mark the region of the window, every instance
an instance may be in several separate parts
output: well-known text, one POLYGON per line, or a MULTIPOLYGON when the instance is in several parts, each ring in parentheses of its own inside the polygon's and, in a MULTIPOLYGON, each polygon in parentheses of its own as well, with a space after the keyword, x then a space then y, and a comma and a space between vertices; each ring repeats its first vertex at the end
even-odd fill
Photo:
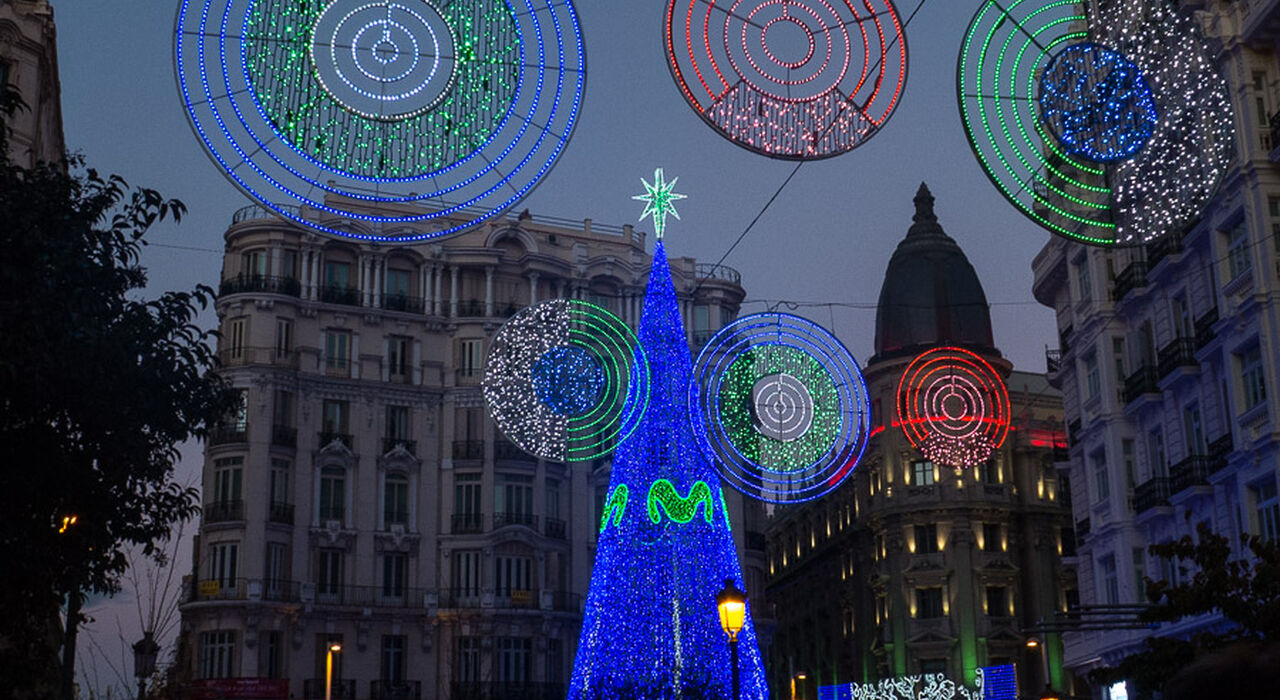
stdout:
POLYGON ((318 554, 318 561, 316 587, 319 596, 335 601, 341 594, 343 578, 343 551, 339 549, 321 548, 318 554))
POLYGON ((288 357, 292 351, 293 345, 293 321, 289 319, 277 318, 276 323, 275 352, 275 358, 280 359, 288 357))
POLYGON ((1188 303, 1185 294, 1179 294, 1173 298, 1171 306, 1175 332, 1178 338, 1195 338, 1194 324, 1190 312, 1188 303))
POLYGON ((1136 482, 1136 465, 1134 439, 1122 439, 1121 443, 1126 482, 1127 489, 1134 489, 1136 482))
POLYGON ((324 331, 325 341, 325 366, 326 374, 333 376, 350 376, 351 364, 351 349, 352 333, 347 330, 331 330, 324 331))
MULTIPOLYGON (((235 407, 229 421, 227 426, 233 432, 243 434, 247 429, 248 401, 248 389, 238 389, 236 393, 235 407)), ((243 435, 241 438, 243 442, 243 435)))
POLYGON ((248 324, 248 318, 242 317, 231 319, 227 322, 223 337, 226 341, 223 350, 223 360, 230 362, 241 361, 245 359, 248 324))
POLYGON ((290 461, 279 458, 272 458, 269 479, 269 493, 270 515, 272 520, 279 522, 278 516, 287 515, 287 519, 282 520, 291 524, 292 520, 292 512, 287 512, 290 499, 288 486, 290 469, 290 461))
POLYGON ((1193 401, 1184 408, 1183 420, 1184 424, 1184 434, 1186 442, 1185 448, 1188 455, 1202 455, 1206 452, 1200 412, 1198 402, 1193 401))
POLYGON ((1009 614, 1007 599, 1007 589, 1002 586, 985 586, 985 598, 986 614, 989 616, 1008 616, 1009 614))
POLYGON ((411 376, 409 355, 411 346, 411 339, 404 336, 390 336, 387 341, 388 375, 388 379, 393 382, 408 383, 411 376))
POLYGON ((237 565, 238 543, 216 543, 209 546, 209 555, 208 580, 215 581, 219 584, 219 589, 235 589, 237 580, 237 565))
POLYGON ((1095 491, 1095 500, 1100 502, 1109 498, 1110 492, 1109 475, 1105 456, 1105 452, 1098 452, 1090 456, 1090 460, 1094 477, 1095 491))
POLYGON ((1273 477, 1250 487, 1253 494, 1257 517, 1257 533, 1261 538, 1275 542, 1280 541, 1280 502, 1277 498, 1277 486, 1275 478, 1273 477))
POLYGON ((943 617, 942 591, 940 587, 916 588, 916 602, 917 612, 916 617, 923 619, 943 617))
POLYGON ((1260 345, 1255 345, 1237 356, 1240 375, 1243 401, 1245 410, 1249 410, 1266 400, 1266 390, 1264 372, 1261 356, 1260 345))
POLYGON ((1003 542, 1002 531, 1001 525, 997 523, 982 523, 982 537, 983 535, 982 550, 992 552, 1001 550, 1003 542))
POLYGON ((347 401, 325 400, 323 404, 323 419, 324 431, 331 434, 346 434, 348 426, 349 406, 347 401))
MULTIPOLYGON (((316 635, 315 648, 315 677, 320 679, 322 684, 325 677, 326 659, 332 658, 332 676, 335 683, 343 677, 344 658, 350 653, 335 653, 330 657, 327 650, 332 643, 342 644, 344 635, 336 633, 320 633, 316 635)), ((349 648, 344 645, 344 650, 349 648)))
POLYGON ((934 484, 934 466, 932 462, 927 460, 914 460, 911 464, 912 484, 917 486, 934 484))
POLYGON ((1132 555, 1135 583, 1135 602, 1142 603, 1146 601, 1145 588, 1145 557, 1143 548, 1137 547, 1132 549, 1132 555))
POLYGON ((287 567, 287 547, 284 543, 268 542, 266 548, 265 575, 266 598, 270 600, 282 600, 285 592, 285 584, 288 578, 287 567))
POLYGON ((385 428, 385 436, 389 442, 404 441, 409 440, 409 420, 410 412, 408 406, 388 405, 385 412, 386 423, 385 428))
POLYGON ((407 555, 402 553, 386 553, 381 556, 382 564, 381 578, 382 582, 382 597, 402 599, 405 595, 407 586, 407 555))
POLYGON ((351 272, 351 265, 345 262, 331 261, 326 260, 324 264, 324 287, 332 289, 350 289, 352 286, 350 282, 351 272))
POLYGON ((507 597, 517 597, 515 593, 527 593, 533 590, 532 581, 532 561, 530 557, 524 556, 497 556, 496 561, 496 574, 495 579, 497 595, 507 597))
POLYGON ((1252 263, 1250 254, 1247 230, 1242 222, 1232 231, 1228 235, 1228 249, 1227 256, 1229 279, 1233 280, 1250 271, 1252 263))
POLYGON ((345 521, 345 469, 337 466, 328 466, 321 469, 319 509, 319 517, 321 521, 330 520, 345 521))
POLYGON ((563 644, 562 640, 555 638, 546 639, 546 679, 548 683, 554 683, 559 684, 564 682, 565 672, 564 663, 563 644))
POLYGON ((480 589, 480 573, 481 551, 460 550, 452 553, 452 587, 456 596, 460 598, 473 598, 479 595, 480 589))
POLYGON ((297 250, 284 249, 280 251, 281 255, 281 273, 284 278, 296 281, 299 276, 299 255, 297 250))
POLYGON ((455 474, 455 505, 454 509, 455 529, 456 531, 458 523, 468 528, 478 528, 481 524, 482 517, 481 506, 481 486, 479 474, 455 474))
POLYGON ((937 524, 914 525, 915 553, 921 554, 934 553, 938 551, 937 524))
POLYGON ((981 483, 994 484, 1000 483, 1000 467, 992 460, 988 460, 978 465, 978 479, 981 483))
POLYGON ((531 524, 532 508, 532 476, 522 475, 498 474, 495 495, 495 513, 508 519, 508 523, 525 524, 531 524))
POLYGON ((1086 382, 1085 399, 1089 400, 1097 397, 1100 392, 1100 377, 1098 364, 1096 354, 1091 354, 1084 359, 1085 377, 1086 382))
POLYGON ((241 500, 242 476, 242 456, 215 459, 213 493, 213 503, 228 506, 241 500))
POLYGON ((549 478, 546 482, 546 491, 545 514, 548 519, 560 519, 560 481, 549 478))
POLYGON ((399 684, 404 681, 406 660, 405 656, 406 644, 406 639, 404 635, 383 635, 381 650, 381 681, 399 684))
POLYGON ((282 651, 281 632, 276 630, 260 631, 260 677, 276 679, 282 677, 282 651))
POLYGON ((245 251, 242 256, 242 272, 245 276, 261 278, 268 276, 268 254, 266 250, 262 249, 245 251))
POLYGON ((693 330, 695 334, 710 332, 710 306, 700 304, 694 306, 693 325, 693 330))
POLYGON ((1150 431, 1148 435, 1148 454, 1152 477, 1167 476, 1167 465, 1165 459, 1163 439, 1161 430, 1158 428, 1150 431))
POLYGON ((503 637, 498 639, 497 662, 498 662, 497 679, 498 683, 528 683, 531 679, 530 672, 531 640, 527 638, 519 638, 503 637))
POLYGON ((1099 587, 1103 602, 1107 604, 1116 604, 1120 603, 1119 594, 1116 561, 1114 555, 1107 555, 1099 560, 1099 587))
POLYGON ((479 339, 460 340, 459 353, 459 369, 462 376, 467 377, 479 377, 483 372, 484 363, 483 350, 483 341, 479 339))
POLYGON ((1117 385, 1122 385, 1127 376, 1125 366, 1125 346, 1123 338, 1117 337, 1113 339, 1113 360, 1117 385))
POLYGON ((1268 197, 1268 207, 1269 217, 1273 240, 1273 244, 1276 251, 1280 253, 1280 197, 1268 197))
POLYGON ((1078 295, 1080 301, 1088 301, 1092 299, 1092 288, 1090 274, 1089 262, 1087 258, 1085 260, 1075 265, 1078 295))
POLYGON ((720 327, 722 328, 729 325, 735 320, 736 316, 735 312, 728 307, 722 306, 720 309, 720 327))
POLYGON ((200 638, 200 676, 207 679, 220 678, 230 678, 234 676, 233 667, 233 655, 235 647, 235 631, 229 630, 220 630, 202 632, 200 638))
POLYGON ((410 270, 387 268, 384 289, 386 298, 385 303, 388 308, 404 310, 409 295, 411 274, 410 270))
POLYGON ((273 425, 291 429, 295 424, 294 393, 278 389, 273 392, 273 425))
POLYGON ((480 639, 476 637, 457 637, 457 651, 454 672, 454 681, 461 683, 477 683, 480 678, 480 639))
POLYGON ((386 476, 384 480, 384 530, 389 530, 392 525, 407 525, 409 521, 408 495, 409 485, 407 477, 397 472, 386 476))

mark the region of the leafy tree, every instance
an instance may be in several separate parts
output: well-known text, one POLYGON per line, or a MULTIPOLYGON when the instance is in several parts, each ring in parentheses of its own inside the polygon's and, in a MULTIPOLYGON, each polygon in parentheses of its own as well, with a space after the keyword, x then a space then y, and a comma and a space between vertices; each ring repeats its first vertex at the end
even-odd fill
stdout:
POLYGON ((134 545, 163 564, 162 542, 175 524, 198 513, 198 493, 173 482, 178 444, 203 432, 232 406, 232 392, 209 371, 214 364, 209 333, 195 325, 196 314, 214 298, 208 286, 143 299, 146 275, 138 260, 146 231, 160 219, 180 219, 185 206, 146 188, 131 188, 118 176, 103 177, 76 158, 26 169, 9 162, 7 122, 23 104, 8 88, 0 96, 0 440, 8 462, 0 470, 0 551, 5 583, 0 588, 0 676, 10 697, 49 697, 57 687, 69 698, 81 601, 85 592, 114 593, 127 566, 126 550, 134 545), (63 604, 67 622, 59 622, 63 604))
POLYGON ((1229 628, 1203 631, 1186 638, 1152 636, 1146 640, 1143 650, 1124 659, 1114 668, 1102 669, 1091 674, 1091 680, 1104 685, 1127 679, 1140 700, 1152 697, 1181 669, 1207 654, 1235 644, 1280 641, 1280 547, 1273 541, 1250 535, 1241 537, 1239 551, 1233 550, 1227 537, 1217 534, 1201 523, 1194 538, 1188 535, 1176 541, 1152 545, 1148 548, 1150 553, 1170 562, 1188 562, 1195 573, 1178 584, 1146 578, 1146 593, 1153 605, 1139 617, 1143 622, 1158 623, 1175 622, 1184 618, 1218 612, 1230 623, 1229 628))

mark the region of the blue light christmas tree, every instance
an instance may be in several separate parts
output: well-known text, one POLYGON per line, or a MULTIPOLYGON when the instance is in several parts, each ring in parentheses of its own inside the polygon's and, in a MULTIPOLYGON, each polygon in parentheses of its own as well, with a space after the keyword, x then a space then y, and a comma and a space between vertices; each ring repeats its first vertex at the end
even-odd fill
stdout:
MULTIPOLYGON (((615 454, 569 696, 570 700, 731 700, 731 662, 727 636, 720 626, 715 597, 728 578, 744 589, 722 488, 713 467, 702 458, 686 416, 691 359, 662 240, 657 241, 638 336, 650 362, 651 390, 649 409, 635 434, 621 444, 615 454)), ((749 607, 745 626, 739 634, 741 699, 764 700, 768 691, 749 607)))

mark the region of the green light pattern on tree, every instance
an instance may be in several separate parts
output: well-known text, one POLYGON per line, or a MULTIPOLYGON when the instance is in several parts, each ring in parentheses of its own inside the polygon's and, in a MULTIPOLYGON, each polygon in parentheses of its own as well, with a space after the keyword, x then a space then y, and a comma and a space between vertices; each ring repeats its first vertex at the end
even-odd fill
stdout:
POLYGON ((439 9, 451 29, 457 53, 453 67, 453 82, 448 94, 427 112, 400 120, 371 119, 351 112, 324 89, 316 76, 311 54, 312 28, 324 10, 324 3, 293 0, 261 0, 252 12, 244 40, 249 81, 258 102, 280 137, 300 152, 335 170, 369 178, 404 178, 442 170, 479 150, 492 136, 512 106, 520 76, 521 38, 515 17, 505 2, 450 3, 439 9))
POLYGON ((600 531, 604 532, 611 520, 616 528, 619 524, 624 514, 629 496, 629 488, 624 484, 620 484, 610 493, 603 510, 600 531))
POLYGON ((654 524, 661 523, 662 512, 677 523, 686 524, 690 522, 696 517, 699 505, 702 505, 703 518, 709 525, 713 519, 714 502, 710 488, 705 481, 699 481, 694 484, 687 496, 681 496, 671 481, 663 478, 654 481, 650 488, 647 501, 649 518, 654 524))
POLYGON ((726 371, 719 397, 720 416, 725 433, 735 448, 746 458, 771 470, 782 472, 802 470, 810 466, 829 450, 839 436, 841 428, 838 390, 826 369, 812 356, 799 348, 782 345, 769 345, 758 347, 737 357, 726 371), (752 389, 761 377, 784 372, 801 381, 812 397, 814 414, 812 425, 802 437, 787 442, 764 434, 755 426, 752 389))

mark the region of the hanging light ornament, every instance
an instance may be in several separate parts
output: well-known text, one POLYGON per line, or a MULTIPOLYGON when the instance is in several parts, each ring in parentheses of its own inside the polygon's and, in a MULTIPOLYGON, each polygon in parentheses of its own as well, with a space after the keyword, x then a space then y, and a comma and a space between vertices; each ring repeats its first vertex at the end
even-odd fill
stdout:
POLYGON ((1005 382, 991 364, 971 351, 957 347, 939 347, 920 353, 908 366, 901 377, 897 394, 898 420, 909 442, 927 458, 937 464, 966 468, 985 462, 1003 443, 1010 427, 1011 407, 1005 382))
POLYGON ((435 0, 181 0, 176 20, 175 61, 178 86, 193 129, 226 176, 243 191, 280 216, 328 233, 366 240, 419 240, 457 232, 507 210, 523 198, 550 169, 574 131, 585 82, 585 54, 576 11, 571 0, 481 0, 445 4, 435 0))
POLYGON ((962 121, 971 146, 986 173, 1009 201, 1042 227, 1073 240, 1098 245, 1138 245, 1181 229, 1196 220, 1225 172, 1233 150, 1232 112, 1226 85, 1193 21, 1164 0, 1122 0, 1088 5, 1063 0, 984 0, 974 15, 962 44, 957 65, 957 92, 962 121))
POLYGON ((483 392, 498 429, 523 450, 544 459, 564 461, 587 461, 608 453, 629 436, 639 424, 649 403, 649 365, 634 333, 616 316, 596 305, 574 299, 553 299, 525 308, 508 320, 495 336, 486 363, 483 392))
POLYGON ((878 132, 895 110, 907 78, 907 50, 902 26, 892 0, 669 0, 664 32, 669 69, 686 100, 711 127, 735 144, 769 157, 794 160, 814 160, 838 155, 856 148, 878 132))
POLYGON ((719 331, 699 352, 690 389, 690 418, 704 454, 716 465, 721 478, 745 494, 773 503, 790 503, 812 499, 832 491, 853 471, 865 448, 869 427, 867 389, 856 362, 839 340, 815 323, 790 314, 762 313, 742 317, 719 331))

